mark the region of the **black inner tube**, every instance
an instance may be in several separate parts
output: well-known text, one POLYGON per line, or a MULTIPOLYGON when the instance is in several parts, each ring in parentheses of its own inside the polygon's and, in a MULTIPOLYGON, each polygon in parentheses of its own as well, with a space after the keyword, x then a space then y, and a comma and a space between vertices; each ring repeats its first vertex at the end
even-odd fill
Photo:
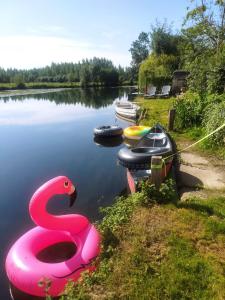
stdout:
POLYGON ((110 126, 103 126, 99 127, 99 129, 110 129, 112 127, 110 126))

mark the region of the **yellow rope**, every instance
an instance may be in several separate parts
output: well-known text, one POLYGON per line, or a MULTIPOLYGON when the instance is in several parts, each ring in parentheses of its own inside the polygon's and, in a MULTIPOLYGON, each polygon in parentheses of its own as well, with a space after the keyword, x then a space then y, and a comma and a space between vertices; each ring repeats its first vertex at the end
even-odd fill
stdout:
POLYGON ((196 142, 183 149, 178 151, 175 153, 164 158, 164 160, 165 160, 174 156, 177 154, 182 152, 192 147, 201 142, 210 136, 214 134, 220 130, 224 127, 225 127, 225 123, 223 124, 213 131, 207 135, 196 142))
POLYGON ((163 168, 164 166, 165 172, 165 178, 167 174, 166 173, 166 161, 167 159, 172 157, 194 146, 204 140, 210 136, 214 134, 220 130, 224 127, 225 127, 225 123, 223 124, 213 131, 207 135, 196 142, 183 149, 178 151, 175 153, 168 156, 164 158, 162 158, 162 164, 160 165, 152 165, 151 168, 158 169, 163 168))

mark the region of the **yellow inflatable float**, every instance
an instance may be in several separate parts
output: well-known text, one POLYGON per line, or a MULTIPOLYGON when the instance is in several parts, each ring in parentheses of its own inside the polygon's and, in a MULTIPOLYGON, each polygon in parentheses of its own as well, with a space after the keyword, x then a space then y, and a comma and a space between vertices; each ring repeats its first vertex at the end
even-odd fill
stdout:
POLYGON ((131 126, 126 128, 125 128, 123 133, 126 138, 129 139, 134 139, 138 140, 139 139, 150 131, 151 127, 145 126, 131 126))

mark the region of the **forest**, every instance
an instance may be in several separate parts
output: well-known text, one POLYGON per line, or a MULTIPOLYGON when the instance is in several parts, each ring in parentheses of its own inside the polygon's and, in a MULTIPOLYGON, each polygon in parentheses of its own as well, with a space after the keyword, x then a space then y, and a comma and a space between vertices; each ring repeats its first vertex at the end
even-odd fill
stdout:
POLYGON ((9 83, 14 84, 15 87, 20 88, 24 88, 26 83, 78 83, 79 86, 115 86, 125 84, 133 84, 133 79, 132 72, 130 67, 124 68, 120 66, 117 67, 113 65, 112 61, 108 60, 104 58, 98 58, 94 57, 93 59, 85 59, 80 62, 76 63, 53 63, 49 66, 41 68, 37 68, 26 70, 8 69, 6 70, 0 67, 0 83, 6 84, 9 83))

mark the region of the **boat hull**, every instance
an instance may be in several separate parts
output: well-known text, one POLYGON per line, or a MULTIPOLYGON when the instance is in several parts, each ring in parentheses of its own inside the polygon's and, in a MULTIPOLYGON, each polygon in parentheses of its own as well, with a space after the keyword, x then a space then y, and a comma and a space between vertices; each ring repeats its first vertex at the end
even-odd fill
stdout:
MULTIPOLYGON (((144 180, 150 180, 151 182, 151 169, 145 170, 131 170, 127 169, 127 180, 130 193, 136 193, 138 190, 138 183, 144 180)), ((172 161, 169 162, 163 166, 161 173, 162 181, 167 177, 171 169, 172 165, 172 161)))
POLYGON ((156 125, 139 141, 129 149, 125 147, 121 149, 118 153, 118 160, 121 165, 127 168, 127 176, 128 186, 131 193, 135 193, 139 185, 138 183, 143 180, 151 180, 151 160, 153 156, 161 156, 163 160, 163 164, 161 170, 161 174, 162 182, 167 176, 171 169, 173 162, 173 158, 174 148, 171 140, 169 136, 164 129, 164 128, 159 125, 156 125))
POLYGON ((166 164, 173 160, 171 155, 173 152, 171 140, 164 130, 160 125, 156 125, 139 141, 135 147, 129 149, 125 147, 121 149, 118 153, 118 160, 121 165, 131 170, 147 170, 151 168, 151 160, 153 156, 160 156, 164 159, 166 164))
POLYGON ((133 104, 128 102, 126 103, 116 103, 115 110, 117 114, 127 118, 136 119, 138 115, 138 110, 139 112, 140 107, 135 104, 133 104))
POLYGON ((124 117, 136 119, 137 117, 137 111, 136 109, 124 108, 116 107, 116 109, 115 109, 117 114, 122 116, 124 117))

